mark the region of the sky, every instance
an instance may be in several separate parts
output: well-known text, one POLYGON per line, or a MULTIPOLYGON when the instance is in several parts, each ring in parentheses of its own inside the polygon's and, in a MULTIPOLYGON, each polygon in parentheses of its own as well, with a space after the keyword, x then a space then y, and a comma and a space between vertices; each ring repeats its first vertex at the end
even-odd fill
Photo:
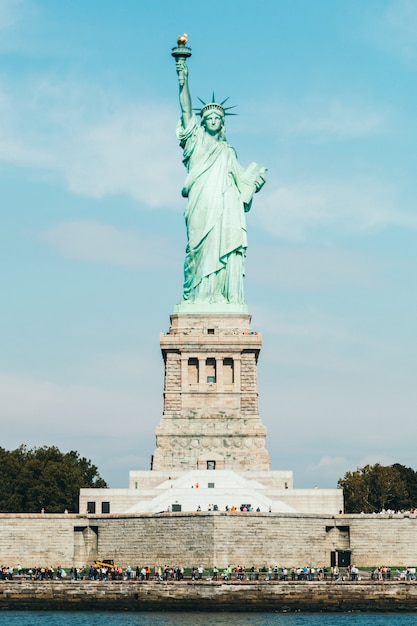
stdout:
POLYGON ((193 54, 189 62, 191 97, 229 99, 238 115, 227 119, 227 136, 244 166, 255 160, 268 168, 268 182, 255 198, 247 220, 249 244, 246 266, 245 296, 254 329, 264 336, 258 371, 260 416, 266 428, 272 470, 293 470, 295 487, 336 487, 338 478, 368 463, 401 463, 416 469, 417 393, 416 375, 417 171, 417 3, 413 0, 264 0, 262 4, 241 0, 227 0, 221 4, 158 0, 0 0, 0 447, 57 445, 62 451, 76 450, 91 460, 111 487, 127 487, 129 469, 148 469, 163 408, 163 365, 159 344, 160 333, 168 331, 170 314, 181 297, 185 232, 181 189, 186 175, 174 130, 179 116, 177 76, 170 52, 180 34, 186 31, 193 54))

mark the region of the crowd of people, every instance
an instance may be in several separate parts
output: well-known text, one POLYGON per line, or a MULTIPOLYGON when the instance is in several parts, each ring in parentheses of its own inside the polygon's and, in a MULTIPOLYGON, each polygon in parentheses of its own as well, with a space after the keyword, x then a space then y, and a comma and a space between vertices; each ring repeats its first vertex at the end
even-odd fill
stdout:
POLYGON ((408 567, 404 569, 392 571, 390 567, 383 566, 368 570, 360 570, 354 565, 341 569, 337 565, 330 568, 309 566, 288 568, 275 566, 261 567, 228 566, 220 570, 216 567, 208 569, 201 566, 194 566, 187 569, 181 566, 157 566, 153 568, 149 566, 123 567, 109 563, 94 562, 90 567, 64 569, 61 565, 56 568, 50 567, 40 567, 23 569, 19 563, 17 567, 0 566, 0 580, 11 580, 15 577, 23 577, 34 581, 57 580, 66 580, 119 581, 125 580, 150 581, 180 581, 184 579, 195 581, 203 580, 246 581, 347 581, 369 580, 380 582, 394 580, 417 581, 416 567, 408 567))
POLYGON ((374 514, 387 515, 406 515, 404 516, 411 515, 417 515, 417 509, 407 510, 399 510, 387 509, 383 508, 381 511, 375 512, 374 513, 374 514))
MULTIPOLYGON (((258 513, 262 511, 258 505, 255 509, 251 504, 243 504, 238 507, 234 505, 225 505, 225 512, 234 512, 238 511, 243 512, 250 512, 248 513, 256 512, 258 513)), ((219 508, 217 504, 209 504, 206 511, 219 511, 219 508)), ((199 504, 196 511, 201 513, 202 509, 199 504)), ((272 506, 269 507, 269 512, 272 512, 272 506)), ((168 512, 171 512, 171 509, 169 508, 168 512)))

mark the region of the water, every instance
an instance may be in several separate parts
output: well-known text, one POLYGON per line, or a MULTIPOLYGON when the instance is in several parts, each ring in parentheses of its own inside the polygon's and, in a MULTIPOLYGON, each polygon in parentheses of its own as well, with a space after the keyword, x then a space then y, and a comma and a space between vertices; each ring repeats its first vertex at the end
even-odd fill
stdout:
POLYGON ((292 613, 258 613, 252 614, 242 613, 162 613, 158 612, 144 613, 72 612, 4 611, 0 616, 0 623, 9 626, 140 626, 194 626, 200 624, 204 626, 338 626, 415 626, 417 622, 417 614, 408 613, 404 614, 398 613, 381 614, 369 613, 296 614, 292 613))

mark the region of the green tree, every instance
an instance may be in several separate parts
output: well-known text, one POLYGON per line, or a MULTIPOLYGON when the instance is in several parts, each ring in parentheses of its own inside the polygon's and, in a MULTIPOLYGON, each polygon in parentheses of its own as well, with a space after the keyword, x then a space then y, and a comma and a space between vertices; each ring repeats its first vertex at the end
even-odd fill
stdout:
POLYGON ((85 458, 80 456, 75 450, 64 454, 56 446, 28 449, 24 444, 15 450, 10 451, 0 448, 0 466, 2 470, 0 485, 0 512, 39 512, 42 508, 49 512, 62 512, 66 509, 73 512, 78 512, 78 500, 80 488, 106 488, 107 484, 99 475, 98 468, 85 458))
POLYGON ((405 481, 406 486, 408 494, 408 499, 401 508, 413 510, 417 508, 417 472, 411 468, 397 463, 392 466, 400 473, 401 479, 405 481))
POLYGON ((398 510, 408 508, 409 498, 407 483, 396 466, 383 466, 379 464, 367 465, 352 472, 347 472, 343 478, 339 479, 338 486, 343 488, 345 509, 346 513, 370 513, 388 509, 398 510))
POLYGON ((344 500, 344 509, 346 513, 365 512, 371 512, 370 495, 370 486, 368 478, 372 467, 368 465, 363 468, 359 468, 353 472, 346 472, 346 473, 343 479, 339 479, 338 484, 339 487, 343 488, 344 500))

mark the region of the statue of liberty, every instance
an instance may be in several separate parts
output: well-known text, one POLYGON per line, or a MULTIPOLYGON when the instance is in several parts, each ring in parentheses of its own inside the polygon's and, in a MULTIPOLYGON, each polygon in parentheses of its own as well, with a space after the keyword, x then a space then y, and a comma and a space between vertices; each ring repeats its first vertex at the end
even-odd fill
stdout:
POLYGON ((204 103, 200 111, 201 124, 193 112, 188 80, 186 57, 191 55, 191 50, 183 45, 188 41, 183 35, 178 41, 179 47, 173 49, 179 83, 179 96, 181 116, 176 132, 183 150, 183 161, 188 173, 181 194, 188 199, 185 214, 187 242, 184 270, 184 289, 182 303, 209 304, 244 304, 243 279, 247 240, 245 213, 250 210, 253 196, 265 183, 266 169, 253 162, 246 170, 239 164, 235 150, 226 142, 225 127, 225 117, 231 107, 224 107, 226 100, 220 103, 215 102, 214 93, 212 102, 204 103), (180 54, 184 49, 188 54, 180 54))

